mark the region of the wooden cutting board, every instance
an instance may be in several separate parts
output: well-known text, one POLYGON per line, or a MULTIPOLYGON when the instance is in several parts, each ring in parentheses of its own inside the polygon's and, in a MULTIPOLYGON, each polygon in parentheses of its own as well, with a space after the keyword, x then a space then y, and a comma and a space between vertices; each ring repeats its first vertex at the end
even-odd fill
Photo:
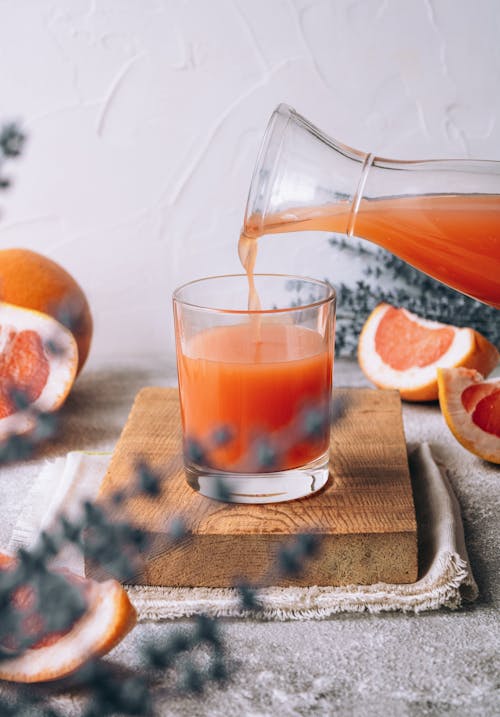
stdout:
MULTIPOLYGON (((417 580, 417 533, 399 396, 396 391, 361 389, 336 389, 334 393, 335 418, 331 433, 331 469, 329 481, 321 492, 306 498, 285 503, 261 505, 225 504, 202 496, 191 489, 185 482, 182 465, 180 419, 177 389, 150 387, 139 392, 114 453, 99 495, 117 519, 129 518, 149 535, 151 545, 135 582, 146 585, 191 586, 231 586, 238 580, 280 585, 328 585, 369 584, 377 582, 408 583, 417 580), (307 568, 300 576, 283 578, 277 570, 277 555, 282 545, 291 544, 296 534, 311 532, 321 534, 321 546, 317 556, 307 562, 307 568), (131 490, 138 459, 142 459, 163 476, 162 494, 154 499, 138 496, 129 499, 125 507, 111 505, 111 496, 118 490, 131 490), (190 534, 175 544, 166 536, 175 517, 182 517, 190 534)), ((99 571, 87 565, 87 573, 95 577, 99 571)))

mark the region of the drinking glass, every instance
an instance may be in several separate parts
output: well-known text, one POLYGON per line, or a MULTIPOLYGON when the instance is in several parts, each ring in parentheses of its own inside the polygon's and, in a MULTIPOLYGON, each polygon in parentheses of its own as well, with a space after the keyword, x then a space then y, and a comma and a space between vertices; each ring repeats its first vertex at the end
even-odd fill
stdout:
POLYGON ((253 277, 262 308, 248 311, 248 277, 243 274, 203 278, 183 285, 174 292, 173 301, 185 471, 187 481, 193 489, 208 497, 234 502, 251 503, 279 502, 303 497, 322 489, 328 478, 328 471, 336 299, 334 289, 324 281, 288 275, 258 274, 253 277))

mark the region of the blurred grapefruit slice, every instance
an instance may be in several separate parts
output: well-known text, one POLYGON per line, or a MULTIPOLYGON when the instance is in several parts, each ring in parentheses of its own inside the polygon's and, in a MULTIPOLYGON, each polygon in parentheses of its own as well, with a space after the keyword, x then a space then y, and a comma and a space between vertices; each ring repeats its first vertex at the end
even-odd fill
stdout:
POLYGON ((500 379, 483 380, 483 376, 475 370, 463 368, 438 369, 439 398, 441 409, 447 424, 455 437, 465 448, 488 461, 500 464, 500 379))
MULTIPOLYGON (((105 654, 120 642, 136 623, 136 612, 122 586, 115 580, 110 580, 100 583, 78 577, 69 571, 59 571, 72 585, 77 587, 84 599, 85 610, 64 632, 48 633, 34 645, 19 655, 0 659, 0 680, 28 683, 54 680, 65 677, 73 673, 91 659, 105 654)), ((12 599, 18 610, 33 602, 29 587, 21 586, 13 595, 12 599)), ((0 554, 0 573, 14 569, 16 561, 9 556, 0 554)), ((33 612, 28 622, 33 623, 33 612)), ((2 650, 7 651, 4 643, 2 650)))
POLYGON ((32 427, 34 420, 30 414, 19 410, 19 402, 40 411, 53 411, 60 407, 67 396, 73 384, 78 364, 78 354, 76 342, 71 333, 54 319, 46 314, 0 302, 0 441, 8 435, 22 433, 32 427))
POLYGON ((437 368, 463 366, 478 370, 484 375, 489 374, 498 363, 499 353, 495 346, 475 330, 468 328, 462 328, 423 319, 404 309, 382 303, 375 308, 366 321, 361 333, 358 346, 358 358, 360 366, 367 377, 378 387, 398 389, 403 399, 410 401, 428 401, 438 399, 437 368))

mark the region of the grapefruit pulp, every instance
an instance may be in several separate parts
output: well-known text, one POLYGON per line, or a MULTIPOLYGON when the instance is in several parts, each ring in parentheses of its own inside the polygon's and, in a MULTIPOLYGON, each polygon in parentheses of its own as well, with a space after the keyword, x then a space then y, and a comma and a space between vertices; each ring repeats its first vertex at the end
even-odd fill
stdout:
POLYGON ((8 435, 22 433, 32 428, 34 417, 27 412, 18 410, 16 395, 25 404, 39 411, 47 412, 58 409, 68 395, 75 378, 78 360, 77 346, 72 334, 50 316, 4 303, 0 303, 0 441, 8 435))
POLYGON ((462 328, 423 319, 407 310, 382 303, 375 308, 366 321, 361 333, 358 346, 358 358, 360 366, 367 377, 378 387, 398 389, 403 399, 410 401, 429 401, 438 399, 437 368, 463 366, 478 370, 485 376, 494 369, 499 359, 499 351, 483 336, 471 328, 462 328))

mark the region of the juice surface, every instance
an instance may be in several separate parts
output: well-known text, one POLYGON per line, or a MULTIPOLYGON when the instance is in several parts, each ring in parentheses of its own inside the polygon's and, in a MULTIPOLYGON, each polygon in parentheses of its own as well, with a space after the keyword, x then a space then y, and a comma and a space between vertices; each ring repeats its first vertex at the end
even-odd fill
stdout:
POLYGON ((311 329, 290 324, 268 322, 263 318, 260 322, 258 334, 251 323, 219 327, 200 332, 188 341, 184 349, 179 351, 178 364, 182 419, 185 438, 201 446, 204 456, 200 462, 218 470, 245 472, 265 472, 285 470, 303 465, 317 458, 329 449, 329 420, 313 437, 304 438, 308 419, 313 411, 327 418, 332 384, 333 346, 325 341, 319 333, 311 329), (217 438, 222 433, 230 437, 220 445, 217 438))
MULTIPOLYGON (((420 195, 372 199, 363 198, 349 232, 378 244, 427 274, 464 293, 500 309, 500 195, 455 195, 420 195)), ((283 214, 265 217, 265 224, 256 231, 257 222, 250 217, 240 244, 240 257, 252 254, 247 245, 252 236, 254 242, 259 235, 304 230, 314 230, 347 233, 351 219, 351 205, 340 203, 332 206, 292 209, 283 214)))

